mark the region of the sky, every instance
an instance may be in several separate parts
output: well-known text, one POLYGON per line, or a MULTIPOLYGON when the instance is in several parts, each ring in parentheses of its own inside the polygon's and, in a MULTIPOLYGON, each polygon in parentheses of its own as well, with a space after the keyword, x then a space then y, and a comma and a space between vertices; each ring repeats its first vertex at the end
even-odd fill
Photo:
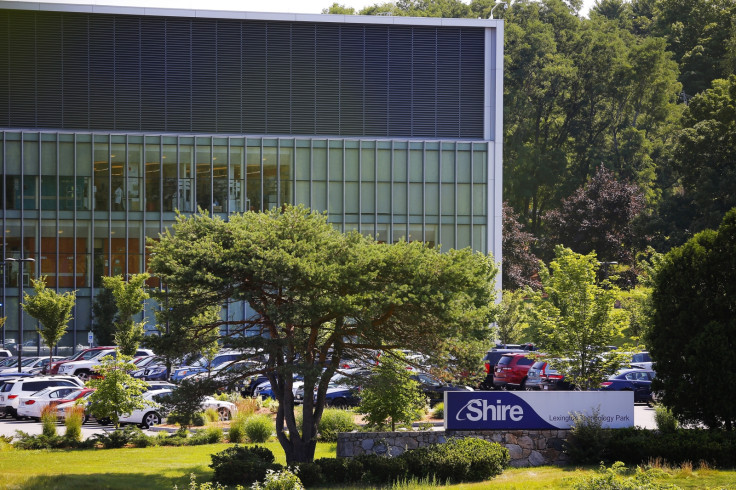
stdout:
MULTIPOLYGON (((383 3, 389 0, 269 0, 265 1, 245 0, 44 0, 45 3, 65 3, 107 5, 121 5, 141 7, 156 7, 215 10, 237 10, 267 12, 312 13, 321 13, 322 9, 326 8, 336 1, 340 4, 349 7, 354 7, 357 11, 365 7, 379 3, 383 3)), ((580 13, 585 16, 596 0, 584 0, 584 5, 580 13)))

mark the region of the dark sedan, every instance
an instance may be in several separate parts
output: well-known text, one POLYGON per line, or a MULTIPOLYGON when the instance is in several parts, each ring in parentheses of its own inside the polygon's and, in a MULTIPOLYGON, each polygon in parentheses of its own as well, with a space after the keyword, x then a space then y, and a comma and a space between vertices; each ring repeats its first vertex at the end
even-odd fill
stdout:
POLYGON ((463 391, 470 390, 468 387, 453 385, 444 383, 435 377, 426 373, 418 373, 411 375, 411 378, 419 383, 419 387, 428 399, 431 406, 444 401, 444 391, 463 391))
POLYGON ((642 369, 623 369, 608 378, 608 380, 601 383, 601 390, 612 391, 634 391, 634 403, 647 403, 652 401, 651 383, 656 374, 654 371, 642 369))

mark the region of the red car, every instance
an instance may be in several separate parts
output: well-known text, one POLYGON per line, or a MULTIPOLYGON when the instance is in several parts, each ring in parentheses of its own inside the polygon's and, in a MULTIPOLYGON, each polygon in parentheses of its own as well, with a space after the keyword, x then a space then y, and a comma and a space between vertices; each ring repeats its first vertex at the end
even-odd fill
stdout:
POLYGON ((495 388, 502 388, 513 389, 511 388, 525 389, 527 374, 530 368, 534 364, 535 359, 527 356, 524 352, 514 354, 504 354, 498 362, 495 367, 493 375, 493 384, 495 388))
POLYGON ((69 362, 90 359, 94 357, 102 350, 108 350, 114 348, 109 346, 102 346, 100 347, 96 347, 85 349, 79 352, 72 357, 60 361, 56 361, 45 367, 44 374, 58 374, 59 368, 62 364, 69 362))

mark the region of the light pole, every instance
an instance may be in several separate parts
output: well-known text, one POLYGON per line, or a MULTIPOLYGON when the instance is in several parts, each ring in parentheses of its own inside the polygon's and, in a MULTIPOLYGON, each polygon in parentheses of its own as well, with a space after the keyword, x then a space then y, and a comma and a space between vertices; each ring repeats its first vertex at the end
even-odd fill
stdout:
MULTIPOLYGON (((0 261, 0 271, 2 274, 2 296, 0 296, 0 318, 5 318, 5 293, 6 273, 5 269, 6 263, 5 261, 0 261)), ((2 347, 5 348, 5 325, 3 322, 2 329, 2 347)))
POLYGON ((29 262, 31 263, 35 261, 33 258, 6 258, 5 262, 18 262, 18 338, 18 372, 20 373, 22 369, 22 359, 23 337, 22 305, 23 283, 23 262, 29 262))

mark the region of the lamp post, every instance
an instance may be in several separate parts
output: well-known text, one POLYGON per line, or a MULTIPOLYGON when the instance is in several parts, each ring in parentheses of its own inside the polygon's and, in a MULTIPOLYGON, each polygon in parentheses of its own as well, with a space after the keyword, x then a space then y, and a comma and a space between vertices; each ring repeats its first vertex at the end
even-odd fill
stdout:
POLYGON ((31 263, 35 261, 33 258, 5 258, 6 263, 18 262, 18 338, 18 372, 20 373, 22 369, 22 359, 23 337, 22 305, 23 283, 23 262, 29 262, 31 263))
MULTIPOLYGON (((0 271, 2 274, 2 294, 0 297, 0 318, 5 318, 5 291, 6 275, 5 271, 6 261, 0 261, 0 271)), ((3 322, 2 329, 2 347, 5 348, 5 325, 3 322)))

